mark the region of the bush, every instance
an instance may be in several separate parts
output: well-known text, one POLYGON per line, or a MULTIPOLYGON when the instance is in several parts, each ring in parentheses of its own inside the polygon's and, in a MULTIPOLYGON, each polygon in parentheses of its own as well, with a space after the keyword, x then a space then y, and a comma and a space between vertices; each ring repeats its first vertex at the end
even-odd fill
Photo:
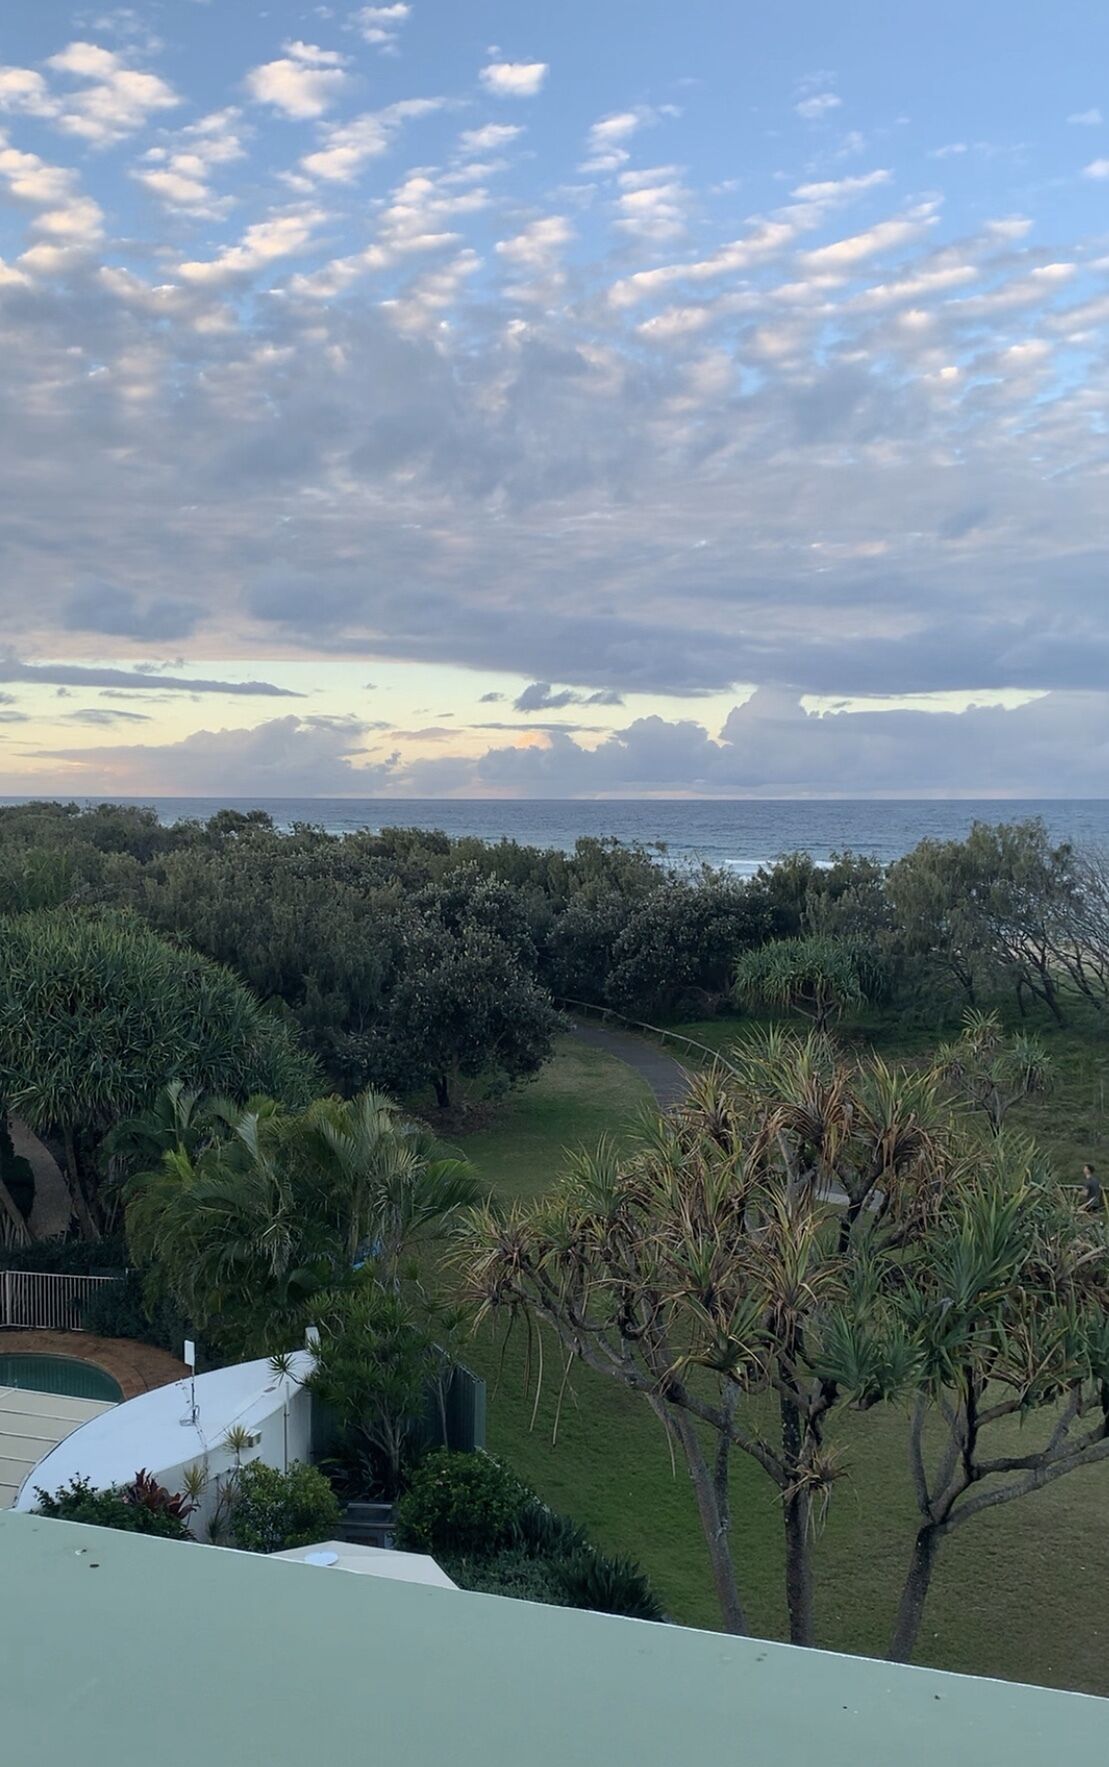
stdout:
POLYGON ((488 1557, 455 1559, 448 1556, 443 1560, 443 1567, 459 1587, 470 1591, 494 1594, 514 1599, 561 1606, 574 1605, 567 1601, 555 1564, 549 1560, 532 1556, 525 1551, 509 1549, 488 1557))
POLYGON ((488 1557, 509 1544, 528 1498, 527 1492, 507 1470, 485 1453, 459 1453, 439 1449, 424 1458, 396 1509, 396 1537, 402 1547, 430 1552, 488 1557))
POLYGON ((572 1607, 653 1621, 663 1621, 666 1617, 662 1606, 640 1567, 633 1560, 608 1557, 586 1548, 552 1564, 552 1573, 564 1604, 572 1607))
POLYGON ((122 1275, 127 1265, 126 1249, 121 1240, 106 1238, 96 1242, 59 1236, 23 1246, 0 1248, 0 1270, 22 1270, 53 1274, 92 1275, 122 1275))
POLYGON ((399 1546, 431 1552, 462 1588, 520 1599, 653 1620, 665 1619, 663 1608, 640 1568, 630 1560, 607 1557, 594 1551, 582 1526, 552 1510, 489 1455, 436 1451, 425 1458, 396 1510, 396 1535, 399 1546))
POLYGON ((313 1466, 297 1461, 284 1473, 258 1460, 242 1467, 235 1473, 229 1508, 230 1535, 234 1544, 244 1551, 266 1554, 308 1545, 333 1537, 341 1517, 341 1506, 325 1476, 313 1466))
MULTIPOLYGON (((93 1291, 81 1313, 82 1330, 106 1337, 121 1338, 147 1343, 181 1357, 185 1337, 195 1337, 171 1302, 164 1299, 150 1305, 145 1297, 143 1280, 137 1271, 129 1270, 118 1281, 93 1291)), ((203 1367, 205 1360, 198 1344, 198 1367, 203 1367)))
POLYGON ((38 1513, 48 1517, 166 1538, 187 1540, 192 1538, 186 1520, 193 1507, 184 1497, 169 1492, 143 1470, 129 1486, 95 1490, 88 1479, 77 1476, 52 1495, 37 1487, 38 1513))
POLYGON ((523 1551, 534 1557, 551 1557, 568 1556, 587 1546, 588 1542, 585 1529, 567 1517, 550 1509, 536 1497, 532 1497, 526 1503, 517 1519, 514 1529, 514 1537, 523 1551))

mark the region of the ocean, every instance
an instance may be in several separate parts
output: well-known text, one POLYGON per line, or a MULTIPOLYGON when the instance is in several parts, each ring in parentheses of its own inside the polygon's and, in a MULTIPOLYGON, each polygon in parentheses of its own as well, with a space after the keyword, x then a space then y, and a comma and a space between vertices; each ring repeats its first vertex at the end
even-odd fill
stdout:
POLYGON ((923 838, 960 839, 976 820, 999 822, 1041 817, 1055 839, 1109 848, 1109 799, 1005 800, 435 800, 311 798, 168 798, 146 800, 167 823, 183 818, 206 818, 222 807, 265 809, 283 829, 297 822, 321 825, 333 833, 397 825, 441 830, 451 836, 472 835, 491 842, 506 836, 526 844, 570 850, 579 836, 607 836, 656 848, 669 864, 706 863, 745 875, 786 852, 805 850, 820 862, 845 848, 891 862, 923 838))

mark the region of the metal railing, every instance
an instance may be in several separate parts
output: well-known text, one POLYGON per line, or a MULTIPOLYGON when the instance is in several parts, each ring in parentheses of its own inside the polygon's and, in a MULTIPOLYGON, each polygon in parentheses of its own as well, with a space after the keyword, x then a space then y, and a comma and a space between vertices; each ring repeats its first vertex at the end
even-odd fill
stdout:
POLYGON ((0 1273, 0 1326, 44 1329, 62 1331, 81 1331, 84 1308, 93 1294, 105 1285, 118 1281, 119 1277, 52 1274, 30 1271, 6 1270, 0 1273))
POLYGON ((666 1027, 662 1027, 629 1018, 614 1009, 601 1005, 575 1000, 568 997, 559 997, 555 1003, 558 1007, 593 1014, 606 1021, 611 1019, 616 1026, 638 1033, 644 1033, 660 1040, 677 1043, 697 1052, 711 1061, 730 1069, 733 1065, 720 1051, 666 1027))

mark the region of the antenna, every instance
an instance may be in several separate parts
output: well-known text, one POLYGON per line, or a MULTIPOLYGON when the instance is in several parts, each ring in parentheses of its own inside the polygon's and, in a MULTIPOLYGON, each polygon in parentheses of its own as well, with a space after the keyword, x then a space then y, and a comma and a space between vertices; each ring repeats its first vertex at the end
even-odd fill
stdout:
POLYGON ((180 1420, 182 1425, 196 1427, 198 1423, 199 1413, 195 1395, 195 1370, 196 1354, 194 1340, 185 1339, 183 1349, 183 1360, 189 1370, 189 1396, 187 1408, 180 1420))

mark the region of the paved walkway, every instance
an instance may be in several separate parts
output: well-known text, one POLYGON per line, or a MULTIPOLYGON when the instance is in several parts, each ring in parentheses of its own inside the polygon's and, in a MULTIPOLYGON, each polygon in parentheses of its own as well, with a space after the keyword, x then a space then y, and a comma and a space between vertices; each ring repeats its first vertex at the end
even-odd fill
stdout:
MULTIPOLYGON (((574 1022, 573 1033, 580 1040, 620 1059, 639 1073, 651 1089, 661 1109, 668 1109, 681 1101, 688 1087, 687 1073, 676 1060, 656 1045, 633 1033, 604 1026, 574 1022)), ((848 1202, 847 1194, 836 1185, 825 1185, 818 1191, 825 1201, 841 1206, 848 1202)), ((874 1208, 880 1201, 881 1193, 875 1192, 868 1206, 874 1208)))
POLYGON ((573 1033, 580 1041, 604 1051, 629 1065, 645 1080, 661 1109, 668 1109, 681 1101, 687 1089, 688 1083, 686 1072, 676 1060, 660 1047, 632 1033, 590 1023, 574 1022, 573 1033))

